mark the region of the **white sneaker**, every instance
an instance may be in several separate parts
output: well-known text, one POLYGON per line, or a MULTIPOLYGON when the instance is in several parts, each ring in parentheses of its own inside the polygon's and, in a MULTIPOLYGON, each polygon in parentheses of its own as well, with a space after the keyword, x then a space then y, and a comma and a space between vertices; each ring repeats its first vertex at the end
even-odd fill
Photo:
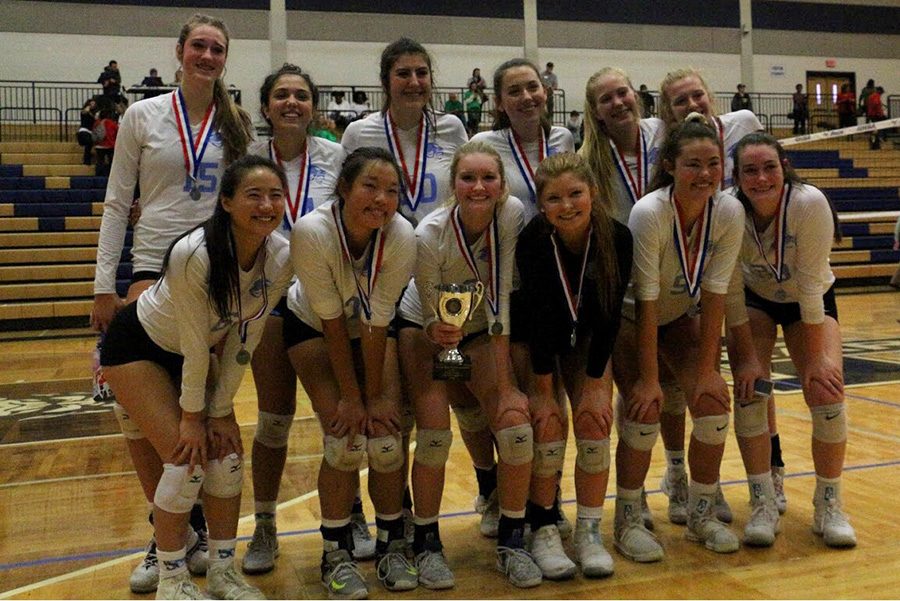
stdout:
POLYGON ((369 596, 365 581, 351 557, 350 553, 342 549, 337 550, 326 553, 322 561, 322 583, 328 592, 328 599, 365 599, 369 596))
POLYGON ((531 588, 540 585, 542 581, 542 572, 530 554, 521 548, 498 546, 496 550, 497 556, 496 568, 507 576, 509 582, 519 588, 531 588))
POLYGON ((370 533, 364 513, 352 513, 350 523, 354 547, 352 553, 353 559, 359 561, 368 560, 374 558, 376 544, 370 533))
POLYGON ((733 516, 731 508, 724 496, 721 485, 718 485, 715 500, 714 510, 719 521, 729 524, 733 521, 733 516))
MULTIPOLYGON (((499 526, 500 512, 498 492, 496 488, 484 503, 481 510, 480 531, 483 536, 490 538, 497 538, 499 526)), ((478 500, 484 498, 480 496, 476 500, 476 511, 478 511, 478 500)))
POLYGON ((856 546, 857 542, 855 531, 842 510, 840 502, 836 499, 831 499, 815 504, 813 528, 814 533, 823 537, 825 544, 830 547, 840 548, 856 546))
POLYGON ((784 490, 785 467, 773 467, 771 469, 772 477, 775 489, 775 495, 774 499, 776 507, 779 513, 783 515, 786 512, 787 504, 786 496, 784 490))
POLYGON ((208 534, 207 529, 195 530, 188 524, 188 534, 186 548, 186 564, 191 574, 201 576, 206 574, 209 562, 208 553, 208 534))
POLYGON ((406 591, 415 589, 418 585, 418 573, 416 569, 408 560, 406 554, 407 545, 405 539, 398 539, 388 543, 387 550, 376 559, 376 571, 379 579, 388 591, 406 591))
POLYGON ((156 599, 173 600, 198 599, 205 599, 201 590, 192 582, 190 572, 185 571, 173 576, 159 579, 159 584, 156 593, 156 599))
POLYGON ((420 585, 427 589, 434 590, 439 590, 451 588, 455 586, 455 578, 442 551, 426 550, 416 556, 415 565, 418 572, 418 581, 420 585))
POLYGON ((266 599, 261 590, 249 584, 235 568, 232 561, 227 562, 216 562, 211 565, 207 577, 207 589, 212 598, 217 599, 246 600, 261 599, 266 599))
POLYGON ((751 498, 751 512, 749 520, 744 529, 743 543, 747 545, 761 547, 769 547, 773 545, 777 534, 780 530, 780 516, 773 500, 767 499, 764 495, 757 498, 751 498))
POLYGON ((599 528, 599 520, 578 519, 576 523, 574 538, 576 551, 583 576, 590 578, 596 578, 607 577, 613 574, 613 559, 603 545, 601 534, 599 528))
POLYGON ((577 566, 568 557, 565 553, 557 526, 551 524, 540 528, 532 534, 531 554, 535 562, 541 570, 543 578, 554 580, 561 580, 571 578, 576 574, 577 566))
POLYGON ((670 523, 682 525, 687 523, 688 511, 688 485, 687 474, 683 471, 676 475, 671 470, 667 469, 661 480, 660 487, 663 494, 667 496, 669 500, 668 505, 668 515, 670 523))
POLYGON ((252 538, 248 545, 247 550, 241 562, 241 570, 247 574, 264 574, 274 569, 274 562, 279 554, 276 525, 274 520, 257 520, 252 538))
POLYGON ((647 529, 641 514, 640 500, 626 500, 617 496, 614 529, 614 548, 625 557, 634 561, 642 563, 660 561, 663 557, 663 549, 654 534, 647 529))
POLYGON ((148 543, 144 557, 140 563, 134 568, 130 576, 129 583, 131 591, 137 594, 144 594, 156 591, 159 583, 160 572, 158 564, 156 542, 154 537, 148 543))
POLYGON ((715 495, 701 495, 696 499, 690 499, 689 504, 690 508, 685 538, 690 541, 703 544, 706 548, 718 553, 729 553, 736 552, 740 546, 740 542, 734 533, 714 515, 715 495))

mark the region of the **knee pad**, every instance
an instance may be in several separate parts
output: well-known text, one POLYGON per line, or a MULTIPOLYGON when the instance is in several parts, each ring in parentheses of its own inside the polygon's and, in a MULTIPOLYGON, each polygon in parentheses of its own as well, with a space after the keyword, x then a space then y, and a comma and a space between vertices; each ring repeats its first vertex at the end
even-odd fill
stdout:
POLYGON ((843 403, 836 403, 827 405, 815 406, 811 407, 813 428, 812 433, 813 439, 825 443, 841 443, 846 441, 847 437, 847 424, 845 407, 843 403))
POLYGON ((131 419, 126 410, 116 401, 113 406, 113 410, 123 435, 126 439, 135 440, 145 438, 145 435, 131 419))
POLYGON ((534 452, 533 433, 531 424, 522 424, 501 429, 496 432, 495 436, 500 460, 509 465, 522 465, 532 461, 534 452))
POLYGON ((435 468, 440 468, 444 466, 448 460, 450 448, 452 441, 452 433, 449 429, 445 430, 425 429, 419 428, 417 432, 416 438, 415 461, 425 466, 435 468))
POLYGON ((339 471, 353 472, 358 470, 361 464, 366 448, 366 437, 358 434, 355 438, 352 445, 348 448, 348 440, 347 436, 339 438, 329 435, 324 435, 324 458, 326 463, 333 468, 339 471))
POLYGON ((258 422, 255 434, 255 440, 267 448, 276 449, 284 448, 288 445, 288 441, 290 430, 294 416, 292 415, 283 415, 260 411, 258 417, 258 422))
POLYGON ((557 441, 534 443, 533 462, 532 471, 536 476, 543 477, 553 476, 562 471, 564 465, 566 444, 566 440, 559 440, 557 441))
POLYGON ((768 420, 767 416, 768 412, 768 401, 753 401, 749 402, 741 400, 736 400, 734 404, 734 426, 735 434, 739 437, 755 437, 769 432, 768 420))
POLYGON ((619 434, 621 439, 630 447, 635 450, 644 452, 651 451, 654 446, 660 430, 660 423, 646 424, 623 419, 620 426, 619 434))
POLYGON ((163 473, 157 485, 153 503, 161 509, 170 513, 180 514, 190 512, 197 498, 204 480, 205 473, 201 467, 195 466, 193 473, 189 473, 189 466, 166 463, 163 467, 163 473))
POLYGON ((206 475, 203 485, 203 490, 210 495, 218 498, 227 499, 234 497, 241 493, 243 474, 243 460, 236 453, 231 453, 222 460, 215 459, 208 461, 206 475))
POLYGON ((591 474, 597 474, 609 469, 610 465, 610 442, 609 438, 598 440, 580 439, 576 438, 577 455, 576 458, 576 466, 586 473, 591 474))
POLYGON ((692 434, 694 438, 703 443, 711 445, 719 445, 724 444, 727 438, 729 421, 728 413, 723 414, 692 418, 693 428, 692 434))
POLYGON ((686 411, 687 403, 684 391, 674 382, 662 382, 661 386, 664 396, 661 412, 673 415, 683 415, 686 411))
POLYGON ((480 406, 464 407, 451 406, 456 417, 460 429, 467 432, 479 432, 489 428, 489 422, 484 412, 480 406))
POLYGON ((402 443, 400 438, 390 435, 368 439, 367 448, 368 460, 370 469, 380 473, 389 473, 397 471, 402 467, 403 463, 402 443))

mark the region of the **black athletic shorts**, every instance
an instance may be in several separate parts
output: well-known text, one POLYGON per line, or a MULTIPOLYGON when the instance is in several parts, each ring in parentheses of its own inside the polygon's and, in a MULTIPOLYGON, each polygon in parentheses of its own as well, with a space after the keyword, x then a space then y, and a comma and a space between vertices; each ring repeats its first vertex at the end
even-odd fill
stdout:
MULTIPOLYGON (((761 297, 745 286, 745 303, 747 307, 751 307, 763 311, 777 324, 785 327, 801 320, 800 306, 798 302, 790 302, 784 303, 772 301, 761 297)), ((823 296, 824 309, 825 315, 829 316, 838 321, 838 313, 834 291, 834 284, 823 296)))
MULTIPOLYGON (((462 349, 478 338, 488 333, 488 329, 485 329, 465 335, 457 346, 458 349, 462 349)), ((394 321, 397 331, 406 328, 412 328, 422 330, 423 328, 421 325, 410 320, 398 316, 397 316, 394 321)))
MULTIPOLYGON (((282 330, 285 349, 289 349, 294 346, 303 342, 317 338, 323 338, 324 334, 300 319, 293 311, 289 310, 285 303, 283 318, 283 323, 282 330)), ((396 316, 387 329, 387 336, 396 339, 397 337, 396 316)))
POLYGON ((142 270, 144 271, 137 271, 132 274, 132 284, 141 281, 158 281, 161 277, 161 273, 157 271, 142 270))
POLYGON ((132 302, 118 313, 110 324, 104 337, 101 349, 100 364, 105 367, 125 364, 137 361, 151 361, 163 367, 176 383, 181 381, 184 358, 182 355, 164 350, 151 339, 137 317, 136 302, 132 302))

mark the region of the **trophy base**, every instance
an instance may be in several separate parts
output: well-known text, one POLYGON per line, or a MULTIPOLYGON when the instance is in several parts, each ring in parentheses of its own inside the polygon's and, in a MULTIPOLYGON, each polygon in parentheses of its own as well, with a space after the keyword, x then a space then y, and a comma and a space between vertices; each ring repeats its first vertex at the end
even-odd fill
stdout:
POLYGON ((433 364, 432 379, 440 381, 469 381, 471 377, 471 372, 472 366, 470 357, 464 357, 463 363, 446 363, 436 360, 433 364))

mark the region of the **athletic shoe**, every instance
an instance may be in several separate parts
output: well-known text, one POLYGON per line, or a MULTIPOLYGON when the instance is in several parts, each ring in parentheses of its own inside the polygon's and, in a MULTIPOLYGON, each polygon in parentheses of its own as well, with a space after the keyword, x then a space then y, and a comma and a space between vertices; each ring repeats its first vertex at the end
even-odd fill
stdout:
POLYGON ((433 590, 449 589, 455 586, 455 580, 452 572, 442 551, 426 550, 416 556, 415 561, 419 584, 425 588, 433 590))
POLYGON ((354 560, 360 561, 372 559, 375 555, 375 540, 372 538, 364 513, 352 513, 350 523, 354 547, 352 553, 354 560))
POLYGON ((159 584, 156 593, 156 599, 175 600, 202 599, 205 598, 201 590, 192 582, 190 573, 185 571, 173 576, 159 579, 159 584))
POLYGON ((160 574, 158 563, 155 537, 148 543, 144 557, 140 563, 134 568, 130 576, 129 582, 131 591, 137 594, 143 594, 152 592, 157 590, 160 574))
POLYGON ((405 539, 389 541, 386 551, 376 557, 376 569, 378 577, 388 591, 405 591, 415 589, 418 584, 418 573, 415 567, 411 565, 405 554, 407 546, 405 539))
POLYGON ((718 520, 729 525, 733 520, 733 516, 731 508, 724 496, 720 485, 718 485, 715 500, 714 509, 718 520))
POLYGON ((641 496, 641 514, 644 526, 647 530, 652 531, 655 529, 652 513, 647 502, 647 495, 646 490, 642 489, 641 496))
POLYGON ((774 501, 779 514, 783 514, 786 512, 787 504, 786 496, 784 490, 784 486, 785 468, 772 466, 771 470, 775 491, 774 501))
POLYGON ((641 514, 640 500, 626 500, 617 496, 614 529, 614 548, 625 557, 633 561, 642 563, 660 561, 663 557, 663 549, 655 536, 646 528, 644 520, 641 514))
POLYGON ((825 544, 830 547, 854 547, 858 543, 855 532, 844 513, 838 500, 834 498, 815 504, 813 528, 814 533, 823 537, 825 544))
POLYGON ((509 582, 519 588, 530 588, 538 586, 542 581, 542 572, 530 554, 521 548, 498 546, 496 568, 507 576, 509 582))
POLYGON ((613 559, 603 545, 602 539, 599 527, 599 520, 578 519, 576 523, 574 539, 576 552, 584 577, 593 578, 607 577, 613 574, 613 559))
POLYGON ((246 582, 236 569, 232 561, 226 562, 215 562, 209 567, 207 578, 207 590, 211 597, 215 599, 246 600, 257 599, 266 599, 262 591, 246 582))
POLYGON ((365 599, 369 596, 365 582, 349 552, 343 549, 340 549, 326 553, 322 561, 322 583, 328 593, 328 599, 365 599))
POLYGON ((495 489, 486 501, 480 494, 476 499, 476 511, 481 514, 480 531, 483 536, 490 538, 496 538, 498 534, 500 514, 498 491, 495 489), (480 506, 482 511, 478 511, 479 507, 479 500, 484 501, 480 506))
POLYGON ((767 499, 764 495, 756 498, 751 498, 751 512, 749 520, 745 527, 743 541, 747 545, 761 547, 768 547, 773 545, 777 534, 780 530, 780 516, 773 500, 767 499))
POLYGON ((533 533, 531 545, 531 554, 534 561, 541 570, 543 577, 552 580, 561 580, 573 577, 577 570, 577 566, 568 557, 563 548, 559 531, 556 525, 548 525, 540 528, 533 533))
POLYGON ((276 525, 274 520, 263 520, 256 521, 253 537, 249 543, 241 564, 242 572, 249 574, 263 574, 271 571, 274 567, 274 562, 279 554, 276 525))
POLYGON ((188 569, 192 575, 202 576, 206 574, 209 562, 208 553, 208 533, 206 528, 195 530, 188 525, 188 540, 186 546, 186 561, 188 569))
POLYGON ((736 552, 740 546, 740 542, 735 534, 723 523, 714 514, 715 495, 701 495, 689 501, 690 510, 688 516, 687 529, 685 533, 685 538, 690 541, 703 544, 706 548, 718 553, 729 553, 736 552))
POLYGON ((668 515, 670 523, 682 525, 687 523, 688 505, 688 485, 687 474, 683 471, 676 476, 672 471, 667 469, 661 481, 660 485, 661 491, 669 498, 668 509, 668 515))

